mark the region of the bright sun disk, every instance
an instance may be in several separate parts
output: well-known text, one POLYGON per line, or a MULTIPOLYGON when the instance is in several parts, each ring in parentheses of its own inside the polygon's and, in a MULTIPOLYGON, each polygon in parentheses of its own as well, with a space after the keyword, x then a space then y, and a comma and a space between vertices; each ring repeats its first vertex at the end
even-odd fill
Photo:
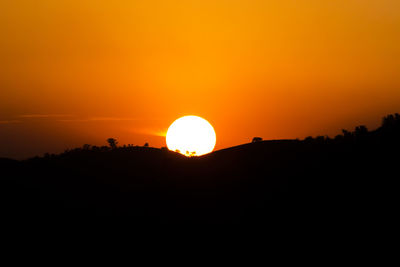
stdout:
POLYGON ((167 132, 166 139, 167 146, 169 150, 180 152, 182 154, 187 156, 191 156, 195 155, 198 156, 206 154, 212 152, 215 146, 216 142, 216 135, 214 129, 210 123, 206 120, 200 117, 196 116, 185 116, 178 119, 172 123, 167 132))

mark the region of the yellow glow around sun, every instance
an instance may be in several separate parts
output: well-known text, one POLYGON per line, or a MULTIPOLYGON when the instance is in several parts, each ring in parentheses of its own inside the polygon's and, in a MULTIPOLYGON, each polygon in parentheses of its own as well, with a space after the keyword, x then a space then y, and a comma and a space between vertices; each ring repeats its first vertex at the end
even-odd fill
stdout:
POLYGON ((212 152, 215 146, 216 142, 216 135, 214 129, 210 123, 204 119, 200 117, 196 116, 185 116, 178 119, 172 123, 168 130, 166 137, 166 141, 168 148, 173 151, 177 151, 184 155, 189 156, 197 155, 197 156, 206 154, 212 152))

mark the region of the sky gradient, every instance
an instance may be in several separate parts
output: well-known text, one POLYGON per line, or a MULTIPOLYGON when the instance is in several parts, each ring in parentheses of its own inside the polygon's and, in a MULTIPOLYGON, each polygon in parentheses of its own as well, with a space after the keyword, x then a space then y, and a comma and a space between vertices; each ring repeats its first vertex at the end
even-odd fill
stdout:
POLYGON ((268 1, 254 0, 144 1, 6 0, 0 2, 0 157, 22 158, 48 152, 58 152, 85 144, 104 145, 107 138, 114 137, 122 144, 142 145, 146 142, 155 147, 165 146, 165 133, 171 123, 181 116, 196 115, 207 119, 217 132, 216 150, 248 142, 255 136, 271 139, 302 138, 311 135, 336 135, 344 128, 351 129, 363 123, 372 129, 378 126, 382 117, 389 113, 400 112, 400 0, 290 0, 268 1))

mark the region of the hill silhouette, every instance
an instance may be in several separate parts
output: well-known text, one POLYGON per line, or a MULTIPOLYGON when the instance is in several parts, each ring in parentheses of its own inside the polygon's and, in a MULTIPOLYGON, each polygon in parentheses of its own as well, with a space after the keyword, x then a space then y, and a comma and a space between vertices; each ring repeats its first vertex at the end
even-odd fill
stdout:
POLYGON ((396 114, 385 117, 381 127, 371 132, 363 125, 351 132, 343 130, 343 134, 335 137, 309 137, 303 140, 279 140, 254 142, 217 151, 204 156, 188 158, 178 153, 156 148, 132 146, 117 147, 114 139, 111 147, 93 147, 88 145, 56 155, 47 155, 22 161, 0 158, 1 182, 1 206, 3 215, 36 217, 40 218, 57 215, 64 216, 122 215, 135 217, 138 223, 200 222, 209 223, 228 223, 265 222, 277 216, 309 213, 315 215, 326 212, 354 213, 367 203, 373 205, 380 192, 393 183, 398 169, 400 141, 400 116, 396 114))

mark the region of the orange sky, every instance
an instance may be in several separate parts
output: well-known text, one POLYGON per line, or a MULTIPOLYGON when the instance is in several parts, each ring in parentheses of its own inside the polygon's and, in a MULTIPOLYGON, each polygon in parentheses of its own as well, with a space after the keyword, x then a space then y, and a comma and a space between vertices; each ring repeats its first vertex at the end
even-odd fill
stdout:
POLYGON ((165 145, 163 134, 174 120, 183 115, 196 115, 206 118, 214 127, 217 133, 217 149, 248 142, 256 135, 265 139, 300 138, 310 135, 335 135, 342 129, 365 123, 369 128, 376 128, 382 116, 400 111, 400 0, 278 0, 274 1, 252 0, 147 1, 53 0, 6 0, 0 2, 0 156, 23 157, 46 152, 57 152, 84 144, 103 145, 107 137, 116 137, 120 143, 144 145, 145 141, 158 148, 165 145))

